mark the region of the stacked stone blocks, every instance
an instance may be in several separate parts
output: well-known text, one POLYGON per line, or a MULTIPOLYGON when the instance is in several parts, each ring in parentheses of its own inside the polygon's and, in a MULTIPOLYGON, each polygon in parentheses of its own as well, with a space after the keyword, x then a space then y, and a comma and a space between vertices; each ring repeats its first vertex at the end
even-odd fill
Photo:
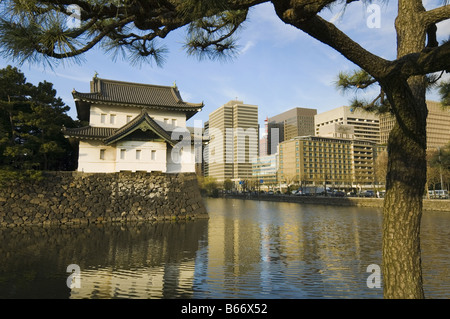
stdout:
POLYGON ((174 174, 135 172, 105 173, 59 172, 45 172, 41 181, 13 182, 0 186, 0 226, 10 226, 42 224, 42 225, 139 221, 186 220, 208 217, 199 189, 195 173, 182 173, 174 174))

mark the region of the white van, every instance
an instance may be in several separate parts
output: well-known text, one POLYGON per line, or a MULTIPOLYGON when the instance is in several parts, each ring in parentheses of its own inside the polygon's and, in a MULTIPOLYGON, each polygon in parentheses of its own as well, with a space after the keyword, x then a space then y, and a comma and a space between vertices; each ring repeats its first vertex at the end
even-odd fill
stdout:
POLYGON ((429 197, 432 199, 448 199, 449 197, 448 191, 446 190, 433 190, 429 191, 429 197))

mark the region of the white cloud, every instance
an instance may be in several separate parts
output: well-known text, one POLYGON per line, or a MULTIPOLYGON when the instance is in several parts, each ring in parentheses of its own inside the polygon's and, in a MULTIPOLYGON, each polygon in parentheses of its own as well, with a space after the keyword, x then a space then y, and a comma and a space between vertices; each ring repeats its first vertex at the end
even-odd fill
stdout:
POLYGON ((64 73, 58 72, 54 72, 54 74, 55 76, 67 79, 73 81, 81 82, 85 84, 90 82, 90 81, 94 75, 94 73, 93 73, 90 75, 84 74, 80 74, 80 72, 74 72, 69 69, 68 68, 67 72, 62 72, 64 73))
POLYGON ((255 42, 251 40, 247 42, 244 47, 240 50, 239 54, 242 55, 246 53, 248 51, 254 46, 255 46, 255 42))

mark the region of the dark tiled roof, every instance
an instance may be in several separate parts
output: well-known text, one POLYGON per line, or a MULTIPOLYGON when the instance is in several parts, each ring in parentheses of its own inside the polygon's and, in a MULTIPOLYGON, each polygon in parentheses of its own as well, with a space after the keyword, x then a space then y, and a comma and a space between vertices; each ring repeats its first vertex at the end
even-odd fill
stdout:
POLYGON ((62 133, 67 136, 82 138, 95 139, 102 140, 109 136, 111 136, 114 132, 114 131, 118 129, 112 128, 99 127, 85 126, 87 127, 75 128, 63 128, 62 133))
POLYGON ((119 140, 138 129, 149 129, 155 133, 160 137, 173 146, 176 142, 171 139, 171 135, 159 125, 149 116, 147 112, 143 111, 142 110, 141 114, 128 123, 122 127, 118 129, 110 136, 109 136, 104 140, 106 144, 111 144, 119 140))
POLYGON ((191 103, 183 101, 176 86, 163 86, 134 83, 102 79, 95 77, 91 83, 91 93, 82 93, 74 90, 72 93, 74 98, 87 102, 95 103, 104 102, 114 104, 139 106, 142 107, 153 107, 160 108, 197 111, 203 107, 203 103, 191 103))

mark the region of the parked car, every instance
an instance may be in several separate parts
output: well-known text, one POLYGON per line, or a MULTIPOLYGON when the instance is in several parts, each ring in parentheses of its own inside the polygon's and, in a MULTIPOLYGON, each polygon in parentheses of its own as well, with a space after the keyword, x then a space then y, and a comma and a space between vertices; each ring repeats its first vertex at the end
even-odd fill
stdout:
POLYGON ((429 197, 432 199, 447 199, 449 198, 449 194, 447 190, 433 190, 429 191, 429 197))
POLYGON ((367 190, 365 191, 364 191, 360 193, 360 197, 375 197, 375 194, 373 190, 367 190))
POLYGON ((345 192, 341 191, 335 191, 334 193, 333 191, 333 196, 338 197, 344 197, 346 196, 345 192))

